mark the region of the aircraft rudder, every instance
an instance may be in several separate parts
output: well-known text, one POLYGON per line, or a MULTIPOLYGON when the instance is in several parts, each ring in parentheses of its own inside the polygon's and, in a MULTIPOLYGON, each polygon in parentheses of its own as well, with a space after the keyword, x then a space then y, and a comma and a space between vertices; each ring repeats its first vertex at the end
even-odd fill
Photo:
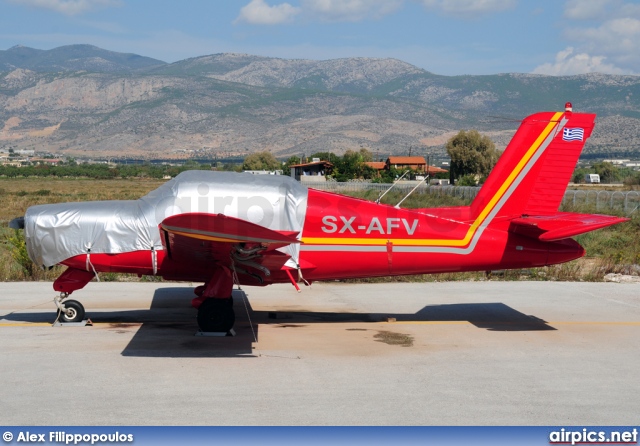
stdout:
POLYGON ((547 112, 537 113, 524 119, 484 184, 471 206, 472 215, 483 218, 499 216, 518 216, 526 214, 546 215, 557 211, 582 149, 593 128, 595 114, 575 113, 568 109, 564 112, 547 112))

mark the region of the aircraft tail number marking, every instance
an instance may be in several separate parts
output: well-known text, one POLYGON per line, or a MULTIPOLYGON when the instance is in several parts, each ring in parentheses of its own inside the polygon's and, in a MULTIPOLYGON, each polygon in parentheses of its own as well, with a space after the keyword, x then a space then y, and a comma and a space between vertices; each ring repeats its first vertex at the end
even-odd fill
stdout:
POLYGON ((336 233, 341 234, 387 235, 390 236, 404 229, 409 236, 413 235, 418 227, 418 219, 409 220, 404 218, 389 217, 385 219, 381 219, 377 217, 372 217, 369 223, 361 224, 355 224, 356 217, 354 216, 348 218, 344 216, 339 216, 327 215, 322 218, 322 225, 321 230, 327 234, 332 234, 336 233))

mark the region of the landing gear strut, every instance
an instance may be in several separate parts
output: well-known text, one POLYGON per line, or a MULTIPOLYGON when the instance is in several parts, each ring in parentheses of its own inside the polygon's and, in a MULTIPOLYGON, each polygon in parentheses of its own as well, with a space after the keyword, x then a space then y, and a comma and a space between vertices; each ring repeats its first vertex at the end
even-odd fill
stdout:
POLYGON ((81 322, 84 318, 85 314, 85 310, 83 306, 80 302, 71 299, 63 302, 62 301, 67 295, 61 292, 61 296, 55 299, 55 302, 58 308, 57 316, 57 320, 62 323, 81 322))
POLYGON ((234 283, 232 274, 229 268, 222 266, 216 268, 211 278, 203 287, 199 287, 194 290, 199 297, 193 299, 192 305, 198 309, 197 320, 199 327, 202 332, 212 332, 225 333, 230 331, 235 322, 235 314, 233 307, 232 291, 234 283))
POLYGON ((82 304, 75 300, 64 300, 73 292, 82 288, 95 277, 95 273, 69 267, 55 280, 53 286, 54 290, 60 292, 59 296, 53 299, 58 310, 56 321, 63 323, 73 323, 83 321, 85 314, 85 310, 82 304))

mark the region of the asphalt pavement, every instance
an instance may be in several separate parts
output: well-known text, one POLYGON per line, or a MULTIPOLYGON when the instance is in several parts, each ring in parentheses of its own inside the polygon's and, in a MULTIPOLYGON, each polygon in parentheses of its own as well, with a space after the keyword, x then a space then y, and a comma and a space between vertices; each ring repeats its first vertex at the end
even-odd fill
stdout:
POLYGON ((305 287, 298 294, 290 284, 235 290, 236 337, 198 337, 194 310, 190 306, 193 283, 91 283, 71 296, 84 304, 93 327, 52 327, 55 316, 51 283, 0 283, 0 424, 9 425, 636 425, 640 411, 640 284, 544 282, 484 282, 352 284, 326 283, 305 287))

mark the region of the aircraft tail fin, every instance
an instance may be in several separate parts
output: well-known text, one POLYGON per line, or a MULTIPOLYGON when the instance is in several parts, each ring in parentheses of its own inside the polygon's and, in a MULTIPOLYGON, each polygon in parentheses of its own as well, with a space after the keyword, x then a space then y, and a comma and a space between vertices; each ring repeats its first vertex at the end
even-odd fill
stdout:
POLYGON ((485 221, 509 219, 532 215, 551 215, 556 214, 583 147, 590 135, 594 126, 595 114, 573 113, 569 103, 566 112, 545 112, 532 115, 524 119, 473 202, 470 210, 473 217, 485 221))

